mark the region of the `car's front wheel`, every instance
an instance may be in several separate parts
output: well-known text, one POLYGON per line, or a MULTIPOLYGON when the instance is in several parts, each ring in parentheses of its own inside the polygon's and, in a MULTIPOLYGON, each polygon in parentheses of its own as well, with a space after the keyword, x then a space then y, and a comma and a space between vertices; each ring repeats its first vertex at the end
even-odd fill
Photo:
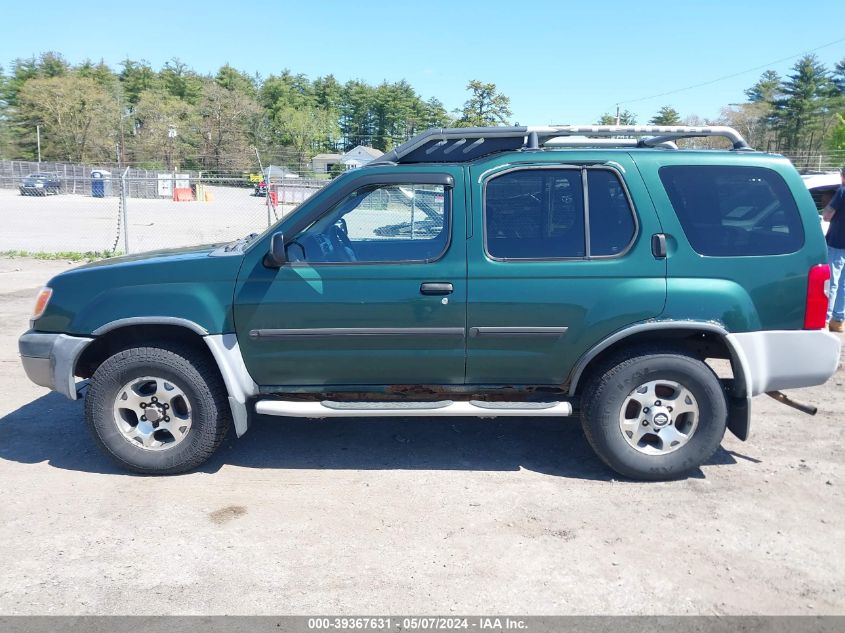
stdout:
POLYGON ((582 425, 589 443, 606 464, 621 474, 635 479, 662 480, 680 477, 702 465, 717 449, 725 433, 727 414, 727 406, 724 391, 717 376, 703 361, 675 350, 644 349, 616 358, 594 373, 582 396, 582 425))
POLYGON ((85 404, 86 421, 95 439, 107 454, 127 469, 144 474, 174 474, 191 470, 206 461, 222 442, 230 424, 230 414, 221 378, 211 360, 189 348, 177 346, 127 348, 105 360, 91 378, 85 404))

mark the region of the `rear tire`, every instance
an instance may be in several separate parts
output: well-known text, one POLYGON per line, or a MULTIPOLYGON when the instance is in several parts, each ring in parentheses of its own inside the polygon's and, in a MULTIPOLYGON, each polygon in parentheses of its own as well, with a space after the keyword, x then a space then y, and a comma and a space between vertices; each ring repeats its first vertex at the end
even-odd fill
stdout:
POLYGON ((224 385, 212 361, 187 347, 172 345, 128 348, 112 356, 102 363, 91 379, 85 402, 86 422, 95 440, 108 455, 124 468, 138 473, 160 475, 181 473, 195 468, 207 460, 221 444, 232 421, 224 385))
POLYGON ((587 440, 600 458, 615 471, 627 477, 642 480, 666 480, 679 478, 693 471, 709 459, 719 446, 726 429, 727 407, 724 391, 717 376, 703 361, 679 351, 645 348, 613 358, 594 373, 582 395, 582 424, 587 440))

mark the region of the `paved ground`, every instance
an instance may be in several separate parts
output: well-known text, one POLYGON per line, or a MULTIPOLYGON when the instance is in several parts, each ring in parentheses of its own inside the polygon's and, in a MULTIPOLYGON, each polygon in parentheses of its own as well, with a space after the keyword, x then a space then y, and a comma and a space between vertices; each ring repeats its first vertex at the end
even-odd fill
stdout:
MULTIPOLYGON (((0 189, 0 217, 3 223, 0 233, 0 251, 21 250, 32 252, 94 251, 117 250, 125 252, 123 234, 119 228, 120 214, 119 199, 115 197, 97 198, 80 195, 22 196, 13 189, 0 189)), ((266 199, 252 196, 249 188, 223 187, 206 187, 211 194, 210 202, 175 202, 165 199, 127 199, 127 212, 130 253, 155 249, 232 240, 254 231, 259 232, 267 228, 267 214, 266 199)), ((287 205, 276 210, 278 214, 287 213, 293 206, 287 205)))
POLYGON ((845 613, 845 403, 842 372, 825 387, 794 391, 795 396, 821 405, 821 414, 812 419, 765 398, 756 399, 753 435, 748 444, 726 436, 722 448, 702 471, 681 482, 646 484, 619 481, 594 458, 574 420, 508 419, 499 421, 437 420, 326 421, 261 419, 241 441, 230 436, 217 456, 199 472, 165 479, 124 475, 96 450, 83 429, 82 407, 28 383, 19 365, 14 341, 25 326, 35 290, 64 263, 0 259, 0 483, 0 614, 499 613, 540 614, 841 614, 845 613))

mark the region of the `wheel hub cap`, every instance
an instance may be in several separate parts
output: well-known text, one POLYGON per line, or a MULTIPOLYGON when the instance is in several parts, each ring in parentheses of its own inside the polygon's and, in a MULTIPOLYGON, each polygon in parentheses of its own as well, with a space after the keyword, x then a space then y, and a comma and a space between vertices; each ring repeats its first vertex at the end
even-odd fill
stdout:
POLYGON ((151 406, 147 406, 144 410, 145 416, 150 422, 157 422, 164 417, 161 409, 156 405, 151 406))
POLYGON ((662 410, 656 408, 649 414, 651 419, 652 424, 656 427, 662 427, 667 425, 671 423, 671 417, 668 411, 662 410))

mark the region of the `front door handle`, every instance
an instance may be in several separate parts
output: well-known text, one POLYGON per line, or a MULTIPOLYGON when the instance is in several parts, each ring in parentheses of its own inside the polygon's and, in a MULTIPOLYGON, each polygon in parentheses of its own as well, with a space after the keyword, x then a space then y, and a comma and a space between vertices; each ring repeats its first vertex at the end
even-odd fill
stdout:
POLYGON ((420 293, 424 295, 450 295, 453 291, 453 284, 448 282, 423 282, 420 287, 420 293))

